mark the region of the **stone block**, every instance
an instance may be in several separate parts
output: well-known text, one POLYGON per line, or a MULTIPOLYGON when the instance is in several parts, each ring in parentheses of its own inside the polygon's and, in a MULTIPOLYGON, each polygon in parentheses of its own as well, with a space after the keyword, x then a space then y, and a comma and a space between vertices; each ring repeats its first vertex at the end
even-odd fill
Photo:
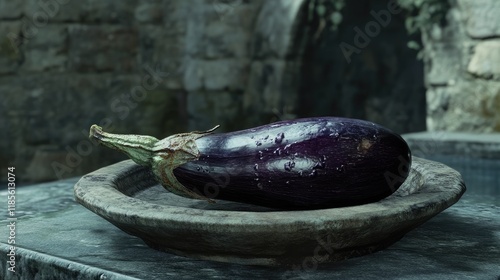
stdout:
POLYGON ((103 23, 121 23, 128 24, 134 20, 134 13, 137 0, 119 2, 113 1, 85 0, 78 1, 60 0, 26 0, 25 15, 31 21, 35 22, 44 18, 51 22, 80 22, 103 23))
POLYGON ((134 15, 136 20, 141 23, 151 23, 156 24, 161 22, 162 20, 163 13, 161 5, 161 1, 157 0, 152 0, 154 1, 149 1, 139 2, 135 10, 134 15))
POLYGON ((201 55, 206 58, 211 59, 216 59, 236 57, 244 57, 249 55, 249 47, 252 37, 249 29, 245 29, 236 25, 229 26, 226 21, 215 21, 207 23, 206 29, 202 38, 202 44, 198 47, 202 48, 201 55))
POLYGON ((204 13, 209 23, 210 22, 222 22, 227 25, 240 28, 246 30, 253 30, 256 19, 263 4, 268 1, 258 0, 251 1, 239 0, 213 0, 205 2, 204 13))
POLYGON ((46 20, 49 22, 75 22, 82 21, 85 17, 87 13, 86 8, 88 5, 88 0, 77 1, 61 0, 25 0, 25 7, 24 11, 26 19, 33 25, 36 23, 46 20))
POLYGON ((5 19, 17 19, 21 18, 24 6, 24 1, 14 0, 3 0, 5 1, 0 1, 0 20, 5 19))
POLYGON ((140 129, 142 134, 153 135, 160 139, 176 133, 185 132, 187 127, 186 111, 183 92, 170 90, 163 88, 159 88, 148 92, 147 98, 140 105, 138 109, 141 113, 139 120, 140 129))
POLYGON ((486 82, 482 81, 462 81, 447 87, 442 87, 432 88, 427 91, 427 129, 431 131, 441 130, 452 131, 463 131, 486 132, 500 131, 500 115, 497 114, 500 110, 500 83, 491 81, 486 82))
MULTIPOLYGON (((188 48, 188 53, 192 55, 199 55, 205 58, 211 59, 248 56, 253 34, 252 33, 256 18, 262 5, 262 1, 254 1, 251 3, 241 0, 229 1, 222 1, 217 0, 208 2, 201 8, 200 16, 204 21, 195 26, 201 30, 199 40, 201 40, 200 44, 193 44, 192 48, 188 48)), ((189 31, 194 31, 194 28, 189 31)))
POLYGON ((187 99, 187 110, 189 118, 188 125, 188 130, 205 130, 213 127, 219 123, 223 126, 218 130, 222 131, 230 131, 242 128, 244 122, 241 118, 242 100, 242 94, 237 92, 217 91, 212 92, 198 91, 188 92, 187 99))
POLYGON ((286 62, 281 60, 268 60, 264 61, 253 61, 251 64, 248 86, 245 91, 245 108, 254 107, 259 107, 261 112, 270 112, 277 109, 280 105, 281 97, 283 93, 282 92, 284 70, 286 67, 286 62))
POLYGON ((432 61, 429 68, 430 69, 427 75, 427 82, 431 85, 446 85, 450 81, 458 79, 460 75, 462 62, 461 50, 457 48, 456 43, 440 43, 434 42, 426 48, 427 53, 432 61))
POLYGON ((183 84, 184 88, 188 91, 194 91, 201 90, 204 86, 203 82, 205 73, 204 72, 202 61, 193 59, 186 59, 183 72, 183 84))
POLYGON ((203 4, 196 5, 189 11, 189 19, 186 34, 186 53, 193 57, 212 59, 248 56, 251 42, 253 27, 261 1, 250 3, 238 0, 236 1, 208 1, 203 4))
POLYGON ((168 77, 165 78, 165 84, 167 88, 176 90, 182 88, 182 68, 184 53, 184 45, 185 37, 178 35, 169 35, 162 26, 152 25, 148 25, 139 27, 139 57, 141 66, 147 65, 154 66, 161 66, 162 70, 169 73, 168 77))
POLYGON ((171 35, 177 35, 181 34, 185 35, 188 29, 188 22, 193 9, 196 9, 198 5, 194 4, 189 1, 163 1, 161 9, 163 12, 163 26, 166 34, 171 35))
POLYGON ((26 38, 24 42, 24 46, 28 48, 49 48, 55 46, 59 46, 60 50, 65 50, 68 37, 68 29, 66 25, 62 24, 55 24, 53 25, 48 25, 44 27, 39 29, 32 37, 26 38))
POLYGON ((473 38, 484 38, 500 36, 500 22, 497 17, 500 13, 500 1, 494 0, 459 0, 458 4, 464 15, 464 19, 466 23, 467 34, 473 38))
POLYGON ((91 0, 86 0, 87 4, 86 9, 86 15, 83 20, 90 22, 105 23, 122 23, 128 25, 133 22, 134 18, 135 11, 137 4, 137 0, 121 1, 113 1, 91 0))
POLYGON ((214 90, 222 90, 226 89, 243 91, 247 83, 249 61, 242 59, 222 59, 218 60, 187 60, 184 73, 184 86, 186 90, 193 91, 201 89, 214 90))
POLYGON ((242 91, 246 88, 248 73, 249 61, 244 59, 222 59, 218 60, 209 60, 203 61, 202 65, 204 73, 204 87, 208 90, 220 90, 224 89, 229 90, 237 90, 242 91))
POLYGON ((64 71, 66 68, 66 64, 68 59, 67 55, 68 47, 67 45, 68 41, 68 36, 67 27, 64 25, 51 25, 38 29, 38 32, 34 33, 32 37, 24 40, 23 46, 25 57, 21 70, 23 71, 36 72, 40 72, 49 70, 64 71))
POLYGON ((69 27, 69 69, 80 72, 107 71, 131 72, 137 69, 138 33, 136 29, 127 27, 104 25, 94 26, 77 25, 69 27))
POLYGON ((490 79, 488 78, 500 79, 500 40, 496 39, 497 40, 490 40, 479 42, 475 48, 474 54, 471 59, 468 66, 467 71, 472 74, 483 78, 490 79))
POLYGON ((210 16, 210 21, 215 20, 219 21, 223 21, 236 22, 241 14, 242 8, 249 5, 243 0, 215 0, 211 1, 208 1, 204 4, 206 5, 205 9, 205 13, 210 16))
POLYGON ((22 60, 22 50, 19 48, 22 42, 21 35, 21 21, 13 21, 11 22, 0 22, 0 74, 13 73, 18 69, 22 60))

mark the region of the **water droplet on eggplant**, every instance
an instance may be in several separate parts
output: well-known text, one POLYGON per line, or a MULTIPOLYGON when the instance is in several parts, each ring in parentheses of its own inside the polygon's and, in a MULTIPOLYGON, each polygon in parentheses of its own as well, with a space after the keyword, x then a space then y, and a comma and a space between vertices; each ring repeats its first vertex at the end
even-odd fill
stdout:
POLYGON ((284 138, 284 133, 278 133, 275 139, 275 143, 280 144, 281 144, 284 138))
POLYGON ((317 170, 313 169, 309 175, 309 177, 315 177, 317 174, 317 170))
POLYGON ((295 162, 291 161, 288 162, 284 164, 284 169, 287 171, 291 171, 295 166, 295 162))
POLYGON ((259 189, 262 189, 263 187, 262 183, 258 183, 257 186, 259 189))
POLYGON ((341 173, 345 172, 345 166, 343 165, 339 166, 341 167, 336 167, 336 170, 339 172, 343 172, 341 173))
POLYGON ((258 170, 259 167, 258 164, 255 164, 254 166, 254 170, 258 170))

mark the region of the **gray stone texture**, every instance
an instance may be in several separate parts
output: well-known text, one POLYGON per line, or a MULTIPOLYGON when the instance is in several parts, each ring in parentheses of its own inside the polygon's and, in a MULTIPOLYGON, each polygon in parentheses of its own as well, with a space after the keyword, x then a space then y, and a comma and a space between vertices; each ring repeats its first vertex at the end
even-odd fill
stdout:
POLYGON ((127 72, 136 72, 137 68, 137 59, 131 59, 137 57, 138 41, 138 36, 137 31, 134 27, 107 25, 90 26, 88 25, 74 25, 69 28, 69 55, 68 68, 76 72, 100 72, 104 71, 127 72))
POLYGON ((47 71, 62 72, 67 71, 68 51, 68 26, 63 24, 52 25, 51 24, 37 30, 32 37, 24 39, 22 47, 24 55, 24 60, 20 70, 22 72, 31 72, 38 73, 47 71))
POLYGON ((500 2, 495 0, 458 0, 457 2, 462 15, 468 34, 470 37, 479 39, 500 36, 500 22, 498 19, 498 13, 500 10, 500 2))
POLYGON ((497 111, 500 105, 500 83, 495 81, 460 81, 449 86, 443 87, 430 88, 427 92, 427 99, 429 114, 427 121, 427 126, 433 130, 458 131, 468 131, 495 132, 500 131, 500 116, 497 111))
POLYGON ((500 2, 493 0, 461 0, 451 3, 451 8, 446 13, 445 25, 433 24, 422 30, 422 35, 426 67, 425 76, 427 84, 427 129, 433 131, 441 130, 453 131, 496 132, 500 131, 500 105, 499 101, 500 91, 500 67, 500 42, 498 38, 500 34, 500 22, 497 17, 500 12, 500 2))
POLYGON ((273 77, 287 77, 266 80, 265 73, 260 72, 258 79, 252 78, 252 66, 258 53, 259 59, 274 58, 276 66, 286 64, 283 56, 275 57, 277 50, 293 49, 291 39, 297 31, 294 24, 303 1, 251 1, 236 0, 170 1, 158 0, 118 2, 112 1, 88 0, 81 1, 45 0, 9 1, 0 1, 0 89, 3 98, 0 104, 0 130, 10 136, 0 140, 0 167, 15 166, 21 180, 46 181, 82 174, 123 158, 117 153, 102 151, 87 139, 88 128, 94 123, 110 126, 114 132, 147 134, 162 138, 170 134, 193 129, 206 129, 220 123, 223 131, 240 129, 244 126, 262 124, 261 118, 244 118, 245 107, 257 116, 266 115, 275 107, 250 101, 252 106, 244 106, 244 98, 265 87, 265 101, 276 104, 271 95, 275 94, 281 98, 295 94, 292 87, 283 87, 283 83, 293 79, 287 71, 298 74, 294 67, 275 67, 273 77), (270 40, 257 50, 255 46, 256 33, 260 40, 270 40), (271 16, 274 9, 280 10, 280 16, 271 16))
POLYGON ((134 0, 121 2, 111 1, 89 0, 80 1, 62 0, 26 0, 24 11, 25 17, 36 26, 36 22, 42 22, 42 18, 47 18, 49 22, 54 23, 58 22, 91 23, 114 23, 128 25, 133 22, 136 8, 138 1, 134 0))
POLYGON ((500 39, 494 40, 488 40, 477 44, 474 51, 474 54, 468 65, 468 72, 479 77, 487 79, 491 79, 492 78, 497 80, 500 79, 500 64, 498 63, 500 60, 500 39))
POLYGON ((15 21, 0 21, 0 34, 3 34, 0 38, 0 74, 11 74, 15 73, 18 69, 22 62, 22 53, 20 49, 20 45, 18 44, 21 31, 22 22, 17 20, 15 21))
POLYGON ((23 6, 25 1, 11 0, 0 1, 0 20, 6 20, 17 19, 21 18, 21 17, 23 10, 23 6))
POLYGON ((134 13, 135 20, 140 23, 144 23, 157 24, 162 22, 163 16, 162 8, 161 3, 163 1, 155 0, 149 1, 140 1, 136 7, 134 13))
POLYGON ((175 254, 201 259, 243 264, 274 266, 293 265, 308 257, 317 246, 319 238, 330 236, 335 239, 329 243, 331 251, 316 258, 317 263, 336 262, 352 257, 366 255, 391 245, 410 231, 457 202, 466 189, 459 173, 443 164, 414 157, 408 177, 395 193, 379 201, 350 207, 300 211, 277 211, 277 209, 227 201, 214 197, 215 203, 181 197, 166 191, 154 178, 149 170, 129 160, 112 165, 86 175, 74 187, 76 201, 126 232, 141 238, 151 247, 175 254))

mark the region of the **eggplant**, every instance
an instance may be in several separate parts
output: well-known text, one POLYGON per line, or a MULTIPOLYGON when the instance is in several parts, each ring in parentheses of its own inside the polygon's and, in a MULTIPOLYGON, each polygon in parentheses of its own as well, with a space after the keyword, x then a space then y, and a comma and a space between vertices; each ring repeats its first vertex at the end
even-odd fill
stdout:
POLYGON ((226 133, 212 133, 217 127, 207 131, 177 134, 160 140, 150 136, 114 134, 103 132, 101 128, 95 125, 91 127, 90 137, 97 139, 100 143, 126 153, 138 164, 150 166, 158 181, 168 190, 182 196, 199 199, 205 199, 211 202, 215 199, 234 201, 281 209, 314 209, 340 207, 364 204, 380 200, 390 195, 398 189, 408 175, 411 163, 411 153, 407 144, 400 136, 386 128, 368 121, 354 119, 331 117, 322 117, 283 121, 239 131, 226 133))

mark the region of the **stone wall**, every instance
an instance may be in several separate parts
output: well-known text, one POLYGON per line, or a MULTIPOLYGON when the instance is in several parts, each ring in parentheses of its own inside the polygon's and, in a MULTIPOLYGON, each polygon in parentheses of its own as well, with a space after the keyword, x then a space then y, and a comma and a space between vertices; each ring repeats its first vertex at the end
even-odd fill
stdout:
POLYGON ((449 0, 450 7, 442 24, 434 23, 422 29, 426 69, 425 73, 427 90, 427 126, 429 130, 465 131, 474 132, 500 132, 500 1, 494 0, 449 0))
MULTIPOLYGON (((79 175, 125 158, 116 152, 96 146, 87 139, 89 126, 96 123, 113 132, 146 134, 161 138, 176 132, 209 128, 221 123, 221 131, 231 131, 279 120, 319 115, 333 115, 368 119, 382 124, 400 133, 425 130, 425 103, 422 62, 415 59, 416 52, 407 48, 408 40, 419 40, 420 34, 409 36, 404 27, 405 13, 394 13, 388 23, 348 60, 340 47, 342 43, 355 44, 357 30, 377 21, 372 14, 389 9, 385 0, 340 1, 346 3, 338 30, 317 33, 319 20, 307 20, 309 0, 184 0, 111 1, 93 0, 0 0, 0 130, 5 135, 0 141, 0 167, 17 166, 19 180, 43 181, 79 175)), ((426 81, 428 85, 428 124, 431 129, 458 129, 483 130, 497 114, 498 106, 498 67, 482 58, 496 56, 498 26, 490 13, 499 5, 493 0, 483 2, 493 7, 488 10, 473 1, 460 0, 449 13, 447 27, 436 26, 423 33, 426 81), (457 120, 457 107, 466 112, 467 118, 457 120), (478 19, 484 12, 492 18, 486 23, 478 19)))
POLYGON ((221 124, 221 132, 273 121, 273 111, 283 104, 282 99, 294 101, 293 73, 298 56, 292 53, 290 43, 297 27, 294 23, 303 1, 190 0, 182 1, 150 0, 146 1, 56 0, 0 0, 0 130, 3 136, 0 142, 0 169, 15 165, 19 181, 43 181, 80 175, 100 167, 125 158, 116 152, 96 146, 87 139, 89 126, 96 123, 113 132, 146 134, 161 138, 174 133, 188 130, 205 129, 221 124))

